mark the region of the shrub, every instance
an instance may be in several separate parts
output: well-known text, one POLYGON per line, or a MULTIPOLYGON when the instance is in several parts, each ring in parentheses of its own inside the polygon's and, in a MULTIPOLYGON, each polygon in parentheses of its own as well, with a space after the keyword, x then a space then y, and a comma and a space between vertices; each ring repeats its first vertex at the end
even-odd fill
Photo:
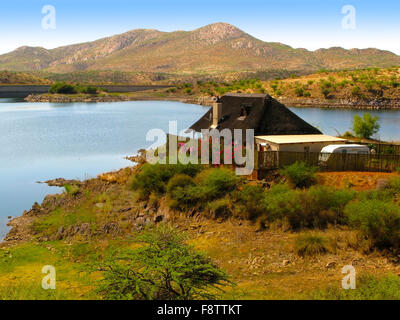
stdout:
POLYGON ((376 116, 372 117, 370 113, 365 113, 362 118, 358 115, 354 115, 353 126, 353 130, 357 137, 365 138, 369 138, 378 132, 380 128, 380 126, 378 122, 379 118, 376 116))
POLYGON ((359 97, 361 93, 361 90, 359 86, 354 86, 356 87, 353 87, 352 91, 352 95, 356 97, 359 97))
MULTIPOLYGON (((400 194, 400 178, 398 177, 393 177, 389 179, 389 183, 387 185, 384 189, 384 190, 391 191, 393 195, 400 194)), ((400 168, 397 168, 396 171, 400 172, 400 168)))
POLYGON ((153 230, 147 231, 137 237, 138 243, 143 245, 136 249, 126 249, 121 252, 113 252, 107 260, 92 271, 103 271, 103 279, 98 289, 105 299, 154 300, 178 300, 201 299, 215 299, 217 290, 222 286, 230 283, 227 274, 212 263, 210 259, 195 251, 193 247, 185 244, 185 237, 180 234, 173 228, 166 225, 160 225, 153 230))
POLYGON ((295 251, 298 255, 302 257, 320 255, 328 252, 327 242, 328 243, 327 239, 323 236, 318 234, 311 233, 307 234, 300 235, 296 238, 295 243, 295 251))
POLYGON ((316 181, 316 175, 317 167, 310 166, 303 162, 297 162, 287 167, 280 172, 288 178, 289 182, 293 184, 297 188, 306 188, 312 186, 316 181))
POLYGON ((301 97, 305 96, 304 95, 304 89, 301 87, 299 87, 295 89, 295 92, 296 96, 301 97))
POLYGON ((77 92, 77 90, 75 86, 62 82, 57 82, 50 87, 49 92, 49 93, 54 94, 56 93, 61 94, 76 94, 77 92))
POLYGON ((216 200, 208 204, 208 208, 213 218, 226 218, 230 216, 231 214, 231 205, 230 207, 231 201, 228 199, 223 198, 225 199, 222 199, 216 200))
POLYGON ((283 221, 289 221, 291 217, 297 217, 301 211, 300 200, 301 192, 297 190, 292 190, 288 188, 284 185, 279 185, 273 187, 268 193, 263 203, 265 207, 266 211, 266 218, 263 220, 270 223, 278 220, 283 221))
POLYGON ((238 179, 233 171, 225 169, 216 168, 202 171, 192 180, 189 176, 178 175, 171 179, 167 187, 167 192, 171 200, 170 207, 182 209, 194 208, 198 206, 204 208, 207 202, 210 201, 221 198, 235 189, 238 182, 238 179))
POLYGON ((139 172, 134 175, 131 182, 131 186, 133 189, 138 191, 142 199, 148 199, 149 195, 153 192, 160 194, 164 194, 166 192, 166 188, 169 181, 175 174, 185 174, 191 177, 195 176, 199 172, 204 168, 200 165, 186 164, 188 165, 178 164, 173 165, 171 164, 156 164, 152 165, 147 163, 142 166, 139 172))
POLYGON ((321 186, 315 186, 310 188, 303 198, 302 196, 303 212, 308 219, 304 218, 303 224, 307 227, 322 228, 326 228, 330 224, 345 224, 344 209, 348 203, 356 197, 356 192, 351 190, 341 189, 343 190, 337 190, 331 187, 321 186))
POLYGON ((206 196, 208 200, 215 199, 221 197, 234 190, 239 180, 234 171, 228 169, 218 168, 214 168, 205 170, 198 174, 195 178, 196 184, 203 188, 203 192, 206 196))
POLYGON ((66 193, 70 195, 75 196, 79 193, 79 187, 75 185, 67 184, 65 186, 64 184, 64 189, 66 193))
POLYGON ((350 131, 346 131, 343 135, 343 138, 348 139, 354 138, 353 132, 352 134, 350 131))
POLYGON ((98 89, 96 87, 90 86, 86 86, 84 87, 79 87, 79 92, 86 94, 96 94, 98 93, 98 89))
POLYGON ((345 209, 345 214, 350 225, 355 228, 360 230, 363 235, 371 240, 374 246, 379 249, 387 249, 391 250, 395 253, 399 252, 400 246, 400 208, 396 203, 379 200, 368 200, 366 201, 362 201, 352 202, 347 205, 345 209))
POLYGON ((253 219, 265 214, 265 210, 266 211, 264 202, 266 195, 262 187, 258 185, 247 185, 243 187, 243 189, 239 191, 239 190, 235 192, 234 197, 239 207, 239 211, 241 215, 248 219, 253 219))
POLYGON ((348 190, 336 190, 332 188, 320 186, 312 187, 307 191, 291 190, 284 186, 278 185, 277 187, 273 187, 263 202, 263 208, 265 208, 266 217, 262 219, 265 223, 270 222, 279 221, 286 222, 292 229, 313 228, 326 228, 329 224, 344 223, 344 209, 347 203, 355 197, 355 192, 348 190))
POLYGON ((201 195, 193 189, 195 185, 192 177, 184 174, 175 174, 169 181, 166 190, 168 195, 173 202, 170 202, 170 207, 179 208, 183 209, 188 207, 187 206, 191 204, 195 204, 201 197, 201 195))

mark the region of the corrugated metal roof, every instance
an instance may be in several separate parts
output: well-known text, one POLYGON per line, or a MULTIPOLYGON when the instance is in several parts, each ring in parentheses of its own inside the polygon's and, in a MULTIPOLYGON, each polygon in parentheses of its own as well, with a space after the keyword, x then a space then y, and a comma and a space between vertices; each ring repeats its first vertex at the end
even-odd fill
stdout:
POLYGON ((258 139, 277 144, 288 144, 305 143, 328 142, 345 142, 346 140, 341 138, 320 134, 309 134, 305 135, 274 135, 260 136, 256 136, 257 140, 258 139))

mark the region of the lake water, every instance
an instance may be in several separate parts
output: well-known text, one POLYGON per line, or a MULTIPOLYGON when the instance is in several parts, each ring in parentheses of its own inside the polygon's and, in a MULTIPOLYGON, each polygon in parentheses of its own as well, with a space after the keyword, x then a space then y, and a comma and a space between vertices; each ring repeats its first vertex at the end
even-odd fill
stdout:
POLYGON ((367 112, 374 116, 378 116, 381 127, 375 138, 376 138, 386 141, 400 141, 400 110, 381 110, 381 111, 346 109, 308 108, 294 108, 289 109, 324 133, 330 135, 337 136, 338 133, 342 134, 351 129, 354 115, 359 114, 361 117, 363 113, 367 112))
MULTIPOLYGON (((30 208, 35 201, 40 202, 46 194, 60 192, 59 188, 51 188, 44 184, 37 184, 36 182, 62 177, 68 179, 82 179, 94 177, 98 174, 131 165, 124 157, 135 154, 137 150, 151 145, 145 140, 148 129, 159 128, 167 132, 169 120, 178 120, 178 130, 187 128, 209 109, 204 107, 173 102, 139 102, 54 104, 50 103, 31 103, 17 102, 11 99, 0 99, 0 239, 4 236, 7 230, 5 226, 9 216, 18 216, 25 210, 30 208)), ((303 108, 290 108, 298 115, 327 134, 337 135, 336 130, 343 133, 350 128, 354 114, 363 114, 358 110, 303 108)), ((374 111, 380 118, 381 126, 380 137, 386 140, 400 140, 400 111, 374 111)))
POLYGON ((9 216, 19 216, 36 201, 40 203, 46 194, 59 192, 60 188, 53 188, 35 182, 62 177, 68 179, 83 179, 95 176, 100 173, 114 170, 131 165, 133 165, 123 157, 136 154, 137 150, 150 145, 146 140, 148 129, 159 128, 167 132, 169 120, 178 120, 178 130, 187 128, 209 109, 204 107, 173 102, 147 102, 87 103, 61 104, 16 102, 10 99, 0 99, 0 239, 4 237, 7 230, 5 226, 9 216))

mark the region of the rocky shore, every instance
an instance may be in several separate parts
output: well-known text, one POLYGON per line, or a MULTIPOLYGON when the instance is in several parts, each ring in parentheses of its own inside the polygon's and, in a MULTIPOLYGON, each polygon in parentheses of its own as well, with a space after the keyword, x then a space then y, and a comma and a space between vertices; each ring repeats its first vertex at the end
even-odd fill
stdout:
POLYGON ((282 103, 289 106, 300 107, 307 107, 330 108, 337 108, 360 109, 378 110, 393 109, 400 109, 400 99, 385 99, 363 100, 337 99, 326 99, 288 98, 279 98, 278 100, 282 103))
MULTIPOLYGON (((30 102, 74 103, 75 102, 112 102, 153 100, 154 101, 174 101, 191 104, 196 104, 206 106, 212 106, 215 97, 207 96, 179 96, 169 95, 164 97, 147 94, 124 95, 110 95, 106 94, 96 95, 73 95, 51 94, 32 94, 25 98, 25 101, 30 102)), ((400 109, 400 99, 376 99, 372 100, 350 99, 330 99, 302 98, 282 97, 277 99, 282 103, 289 106, 300 107, 338 108, 361 109, 377 110, 394 109, 400 109)))
POLYGON ((99 102, 111 102, 134 101, 152 100, 169 101, 174 101, 191 104, 195 104, 207 106, 211 106, 215 98, 208 96, 185 96, 187 97, 173 96, 161 97, 149 95, 109 95, 105 94, 99 95, 75 95, 53 94, 32 94, 25 98, 25 101, 30 102, 70 103, 81 102, 89 103, 90 102, 96 103, 99 102))

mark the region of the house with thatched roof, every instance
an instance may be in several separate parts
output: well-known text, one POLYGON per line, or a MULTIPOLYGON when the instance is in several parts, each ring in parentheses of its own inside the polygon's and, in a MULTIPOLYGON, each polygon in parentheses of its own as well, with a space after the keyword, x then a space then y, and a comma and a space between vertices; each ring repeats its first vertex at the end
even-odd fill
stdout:
MULTIPOLYGON (((267 94, 241 94, 231 93, 223 96, 215 101, 212 108, 194 124, 189 129, 200 134, 203 129, 207 130, 214 129, 221 131, 225 129, 233 130, 238 129, 244 131, 247 129, 254 129, 256 147, 258 151, 284 151, 307 152, 320 152, 323 147, 332 144, 343 144, 346 140, 329 136, 323 134, 317 129, 299 117, 282 104, 267 94)), ((243 140, 245 140, 245 134, 243 134, 243 140)))

